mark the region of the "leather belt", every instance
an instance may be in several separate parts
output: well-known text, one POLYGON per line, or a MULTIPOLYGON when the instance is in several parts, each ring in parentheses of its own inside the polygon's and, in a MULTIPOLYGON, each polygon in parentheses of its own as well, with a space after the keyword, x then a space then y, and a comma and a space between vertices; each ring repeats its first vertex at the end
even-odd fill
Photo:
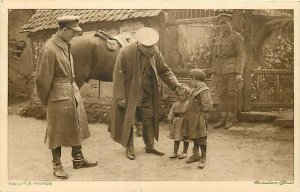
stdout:
POLYGON ((174 112, 174 117, 181 117, 185 115, 185 113, 183 112, 174 112))
POLYGON ((53 81, 63 83, 71 83, 75 82, 75 76, 71 76, 73 77, 55 77, 54 76, 53 81))

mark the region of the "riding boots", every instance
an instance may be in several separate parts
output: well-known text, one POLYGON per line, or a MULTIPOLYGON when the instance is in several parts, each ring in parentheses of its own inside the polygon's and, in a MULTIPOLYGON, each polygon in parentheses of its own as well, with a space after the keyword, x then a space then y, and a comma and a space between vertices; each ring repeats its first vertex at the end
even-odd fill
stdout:
POLYGON ((227 113, 225 112, 221 112, 221 117, 219 121, 215 124, 214 125, 213 127, 216 129, 220 128, 224 126, 225 126, 227 118, 227 113))
POLYGON ((203 169, 205 167, 206 161, 206 146, 204 145, 200 145, 201 151, 201 155, 198 167, 201 169, 203 169))

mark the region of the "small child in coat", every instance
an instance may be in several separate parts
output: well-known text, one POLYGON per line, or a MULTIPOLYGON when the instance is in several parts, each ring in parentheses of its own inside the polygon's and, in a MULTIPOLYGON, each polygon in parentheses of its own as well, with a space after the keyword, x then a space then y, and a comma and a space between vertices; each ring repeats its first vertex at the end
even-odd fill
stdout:
POLYGON ((207 122, 209 115, 209 113, 212 109, 212 100, 210 90, 206 85, 204 81, 207 75, 200 69, 192 69, 189 73, 191 86, 194 88, 191 93, 189 98, 189 102, 186 113, 188 125, 188 135, 189 139, 193 141, 194 145, 193 151, 193 155, 186 161, 188 163, 199 162, 198 168, 204 169, 206 161, 207 141, 207 122), (200 157, 199 150, 199 146, 201 150, 201 155, 200 157))
POLYGON ((180 90, 179 88, 176 92, 177 97, 178 101, 174 103, 169 113, 168 118, 168 119, 170 123, 170 138, 175 140, 174 141, 174 151, 171 157, 169 158, 176 158, 183 159, 187 157, 187 152, 189 145, 187 129, 187 124, 185 116, 186 111, 188 104, 188 98, 190 91, 190 90, 187 85, 183 84, 181 84, 182 86, 180 90), (180 143, 182 140, 184 144, 184 148, 182 153, 178 156, 178 151, 180 143))

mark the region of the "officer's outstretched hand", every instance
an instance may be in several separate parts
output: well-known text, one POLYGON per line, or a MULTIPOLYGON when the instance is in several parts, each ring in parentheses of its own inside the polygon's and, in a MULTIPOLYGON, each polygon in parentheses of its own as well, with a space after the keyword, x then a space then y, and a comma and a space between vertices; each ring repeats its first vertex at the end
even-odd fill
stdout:
POLYGON ((126 106, 126 99, 120 99, 122 100, 118 100, 117 102, 120 107, 125 108, 126 106))
POLYGON ((236 78, 236 82, 239 83, 242 81, 242 77, 241 74, 237 74, 235 80, 236 78))

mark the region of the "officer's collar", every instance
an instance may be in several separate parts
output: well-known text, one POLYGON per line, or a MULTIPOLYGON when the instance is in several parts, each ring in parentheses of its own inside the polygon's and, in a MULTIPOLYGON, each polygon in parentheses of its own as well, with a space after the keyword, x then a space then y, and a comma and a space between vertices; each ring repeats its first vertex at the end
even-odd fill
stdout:
POLYGON ((68 49, 68 45, 69 47, 70 45, 71 44, 65 41, 57 34, 53 34, 51 39, 52 39, 53 42, 60 47, 64 49, 68 49))

